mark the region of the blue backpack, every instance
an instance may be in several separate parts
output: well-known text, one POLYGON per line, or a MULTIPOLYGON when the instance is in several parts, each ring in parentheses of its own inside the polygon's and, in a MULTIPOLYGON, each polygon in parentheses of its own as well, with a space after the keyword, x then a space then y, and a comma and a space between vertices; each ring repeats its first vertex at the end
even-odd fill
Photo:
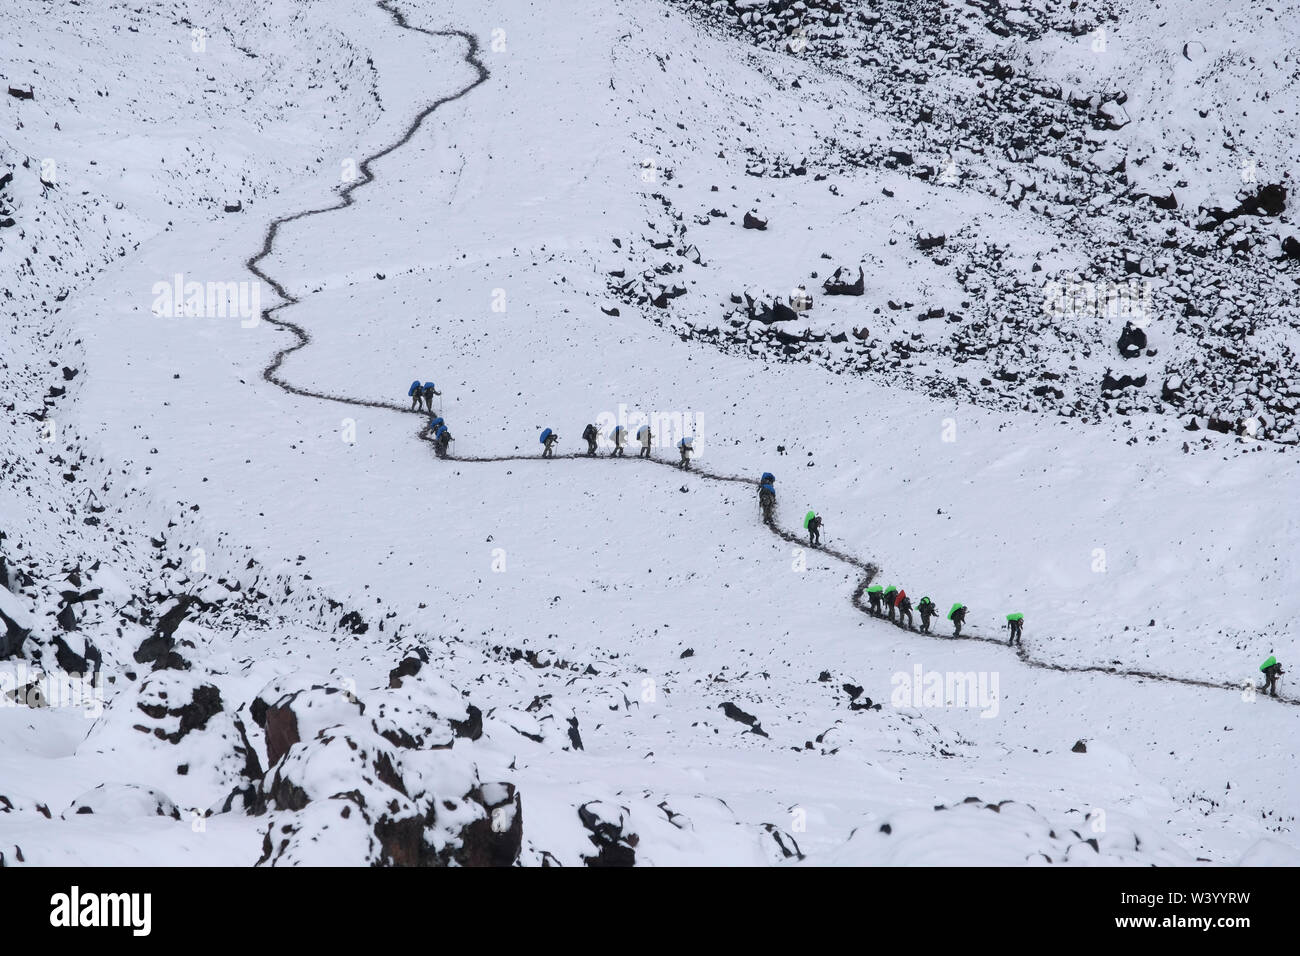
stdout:
POLYGON ((549 437, 553 434, 552 429, 548 428, 543 431, 539 437, 539 442, 544 444, 549 437))
POLYGON ((408 397, 415 395, 417 390, 420 388, 420 382, 417 380, 413 382, 408 390, 408 397))

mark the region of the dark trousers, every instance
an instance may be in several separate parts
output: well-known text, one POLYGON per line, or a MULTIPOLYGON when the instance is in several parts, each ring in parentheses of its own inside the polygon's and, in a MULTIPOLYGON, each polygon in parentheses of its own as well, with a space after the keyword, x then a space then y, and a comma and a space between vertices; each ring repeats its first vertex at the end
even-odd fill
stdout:
POLYGON ((650 457, 650 452, 651 450, 649 445, 643 445, 639 453, 639 457, 646 458, 650 457))
POLYGON ((902 626, 912 627, 913 623, 912 613, 910 609, 899 609, 899 619, 898 623, 902 626), (904 615, 906 618, 906 625, 903 624, 904 615))
POLYGON ((587 439, 588 445, 588 456, 595 456, 597 449, 597 444, 595 438, 587 439))

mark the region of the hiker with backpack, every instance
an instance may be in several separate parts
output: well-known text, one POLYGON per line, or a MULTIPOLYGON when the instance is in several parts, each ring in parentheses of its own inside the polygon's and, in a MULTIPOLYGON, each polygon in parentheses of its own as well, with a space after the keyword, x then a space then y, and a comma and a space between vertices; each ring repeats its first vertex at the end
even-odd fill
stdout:
POLYGON ((1262 691, 1273 697, 1277 697, 1277 679, 1284 674, 1281 664, 1271 655, 1261 666, 1259 670, 1266 676, 1262 691))
POLYGON ((558 436, 549 427, 540 434, 539 441, 544 444, 543 458, 552 458, 554 445, 558 440, 558 436))
POLYGON ((887 610, 887 619, 891 622, 895 622, 895 603, 899 589, 895 585, 887 586, 882 594, 882 600, 887 610))
POLYGON ((442 393, 438 392, 433 382, 425 382, 422 390, 422 394, 426 407, 427 412, 433 414, 433 396, 441 396, 442 393))
POLYGON ((582 433, 582 437, 588 444, 587 457, 594 457, 597 452, 597 442, 598 432, 594 424, 589 423, 582 433))
POLYGON ((420 382, 417 380, 412 382, 408 390, 408 396, 411 397, 412 402, 410 410, 419 411, 423 396, 423 388, 420 382))
POLYGON ((772 512, 774 505, 775 494, 774 487, 770 484, 765 482, 760 485, 759 492, 759 502, 764 522, 770 524, 772 519, 772 512))
POLYGON ((611 436, 615 446, 609 457, 625 457, 626 429, 621 425, 614 428, 611 436))
POLYGON ((967 610, 966 606, 958 602, 953 605, 949 612, 948 619, 954 624, 954 638, 959 638, 961 635, 961 628, 966 616, 967 610))
POLYGON ((641 443, 641 449, 639 453, 639 457, 644 458, 651 458, 651 452, 652 432, 649 425, 643 425, 638 429, 637 436, 641 443))
POLYGON ((809 516, 806 519, 806 527, 809 533, 810 547, 818 547, 820 544, 820 533, 823 523, 822 517, 812 512, 809 512, 809 516))
POLYGON ((680 455, 680 467, 683 469, 689 469, 689 457, 693 450, 691 446, 692 438, 682 438, 678 444, 680 455))
POLYGON ((1007 614, 1007 625, 1010 635, 1008 646, 1017 645, 1023 646, 1021 638, 1023 625, 1023 614, 1019 613, 1007 614))
POLYGON ((877 584, 867 587, 867 594, 869 601, 869 611, 873 616, 878 617, 882 616, 881 602, 882 598, 883 586, 877 584))
POLYGON ((449 445, 453 439, 448 429, 443 424, 436 434, 436 440, 435 449, 441 458, 447 457, 449 445))
POLYGON ((928 634, 930 631, 930 619, 937 614, 937 608, 933 601, 927 596, 923 596, 917 607, 921 620, 920 633, 928 634))
POLYGON ((912 608, 911 600, 906 594, 905 590, 900 589, 895 600, 895 606, 899 611, 898 626, 910 629, 913 625, 912 608), (904 623, 904 617, 906 617, 906 623, 904 623))

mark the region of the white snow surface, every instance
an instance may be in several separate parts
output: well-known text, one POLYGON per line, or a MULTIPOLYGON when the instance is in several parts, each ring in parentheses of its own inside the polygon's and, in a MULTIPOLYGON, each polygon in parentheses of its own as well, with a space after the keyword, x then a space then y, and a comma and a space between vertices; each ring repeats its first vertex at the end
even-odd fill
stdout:
MULTIPOLYGON (((1297 865, 1297 699, 1287 674, 1278 701, 1254 694, 1263 659, 1293 659, 1300 608, 1296 445, 1279 426, 1268 438, 1185 430, 1178 414, 1066 415, 917 384, 977 377, 936 352, 909 381, 709 345, 687 331, 719 325, 740 291, 771 299, 805 283, 815 298, 810 332, 869 326, 882 341, 930 334, 938 322, 880 308, 886 298, 959 311, 972 293, 911 240, 931 232, 1006 245, 1005 269, 1076 269, 1090 252, 1077 237, 985 190, 924 181, 878 164, 780 178, 750 175, 750 149, 800 160, 832 138, 877 146, 902 133, 854 83, 878 68, 848 59, 831 68, 753 43, 683 2, 395 2, 407 24, 361 0, 175 0, 131 6, 12 0, 0 13, 5 84, 35 91, 0 104, 0 197, 16 224, 0 230, 2 442, 0 613, 31 636, 0 668, 0 857, 5 865, 308 865, 418 862, 465 862, 473 826, 488 828, 518 864, 583 865, 602 852, 594 826, 610 824, 607 850, 642 865, 1297 865), (276 373, 298 389, 380 404, 361 406, 277 389, 261 372, 294 334, 259 317, 155 316, 156 283, 257 283, 248 267, 271 221, 335 204, 356 165, 399 140, 422 109, 476 81, 475 57, 490 77, 429 115, 408 142, 377 159, 347 208, 284 223, 259 267, 300 301, 273 313, 311 336, 276 373), (698 453, 691 471, 608 457, 541 460, 537 433, 551 426, 570 455, 586 422, 615 423, 621 411, 685 416, 698 453), (905 631, 864 615, 851 601, 868 565, 913 597, 968 604, 968 642, 905 631), (798 534, 807 509, 825 517, 824 542, 863 566, 780 539, 759 521, 754 483, 765 469, 777 474, 777 525, 798 534), (417 436, 427 417, 401 412, 411 379, 436 381, 454 441, 447 461, 417 436), (186 669, 154 668, 132 656, 182 594, 200 598, 173 633, 186 669), (981 679, 994 696, 974 702, 897 690, 917 674, 981 679), (665 309, 611 292, 613 271, 688 290, 665 309), (830 299, 819 288, 838 263, 864 267, 869 295, 830 299), (274 741, 277 704, 292 712, 297 740, 280 753, 274 741), (1025 613, 1024 650, 1005 647, 1004 615, 1025 613), (98 678, 67 664, 99 654, 98 678), (751 209, 769 228, 741 228, 751 209)), ((1236 204, 1240 155, 1207 147, 1194 176, 1150 173, 1220 121, 1253 150, 1261 180, 1294 182, 1296 36, 1228 0, 1112 12, 1104 65, 1081 38, 1054 31, 1017 47, 1021 68, 1063 86, 1128 88, 1129 125, 1095 134, 1128 162, 1141 191, 1186 195, 1183 206, 1236 204), (1202 59, 1181 56, 1184 39, 1213 36, 1202 59)), ((1253 348, 1284 360, 1299 343, 1293 303, 1261 323, 1253 348)), ((1023 343, 1022 366, 1065 371, 1072 361, 1050 336, 1023 343)), ((1168 353, 1127 366, 1110 352, 1075 364, 1150 375, 1158 394, 1168 353)), ((1295 290, 1296 264, 1277 261, 1259 288, 1295 290)), ((1244 388, 1221 403, 1238 418, 1270 399, 1244 388)), ((1112 351, 1118 327, 1065 329, 1112 351)), ((661 434, 655 458, 673 463, 677 434, 661 434)), ((1265 228, 1295 233, 1291 208, 1265 228)), ((1165 353, 1184 349, 1168 321, 1165 353)))

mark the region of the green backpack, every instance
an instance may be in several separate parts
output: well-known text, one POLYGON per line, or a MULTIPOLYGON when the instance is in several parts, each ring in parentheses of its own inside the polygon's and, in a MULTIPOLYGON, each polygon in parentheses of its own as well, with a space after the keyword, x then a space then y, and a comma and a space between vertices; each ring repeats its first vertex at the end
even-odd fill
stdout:
POLYGON ((1016 613, 1008 614, 1006 618, 1008 622, 1018 621, 1022 621, 1024 616, 1023 613, 1016 613))
POLYGON ((956 611, 964 606, 959 602, 955 602, 952 606, 947 616, 948 620, 952 620, 953 615, 956 611))
POLYGON ((1260 665, 1260 670, 1265 671, 1276 664, 1276 660, 1275 656, 1270 656, 1267 660, 1260 665))

